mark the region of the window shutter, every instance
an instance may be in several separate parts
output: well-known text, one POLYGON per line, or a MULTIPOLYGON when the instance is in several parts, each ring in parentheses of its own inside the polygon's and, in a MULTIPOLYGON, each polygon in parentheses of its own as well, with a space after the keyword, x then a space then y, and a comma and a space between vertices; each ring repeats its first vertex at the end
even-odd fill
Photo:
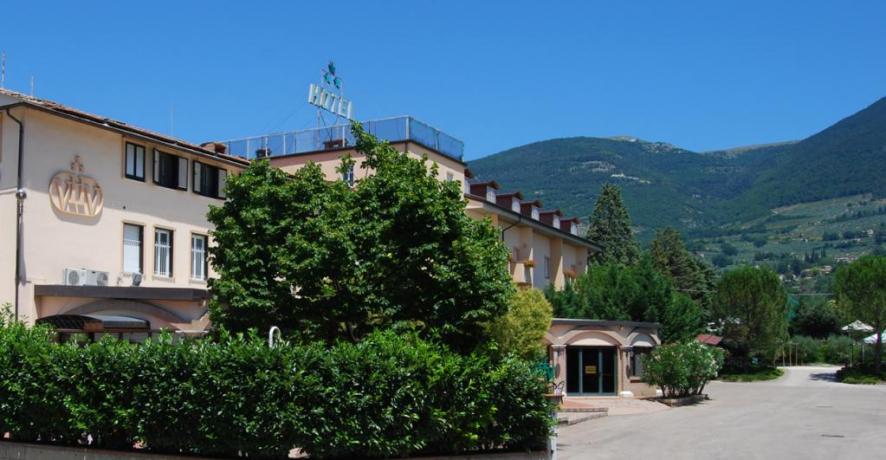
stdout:
POLYGON ((135 176, 144 179, 144 174, 145 152, 144 148, 137 146, 135 150, 135 176))
POLYGON ((203 165, 200 163, 195 161, 193 165, 193 191, 197 193, 202 193, 202 178, 201 180, 203 165))
POLYGON ((135 173, 135 148, 133 144, 128 144, 127 142, 125 149, 125 174, 132 177, 135 173))
POLYGON ((178 187, 184 189, 188 189, 188 178, 187 174, 188 170, 188 160, 185 158, 178 157, 178 187))
POLYGON ((218 189, 217 196, 220 198, 226 198, 225 192, 225 188, 227 175, 227 171, 223 169, 218 169, 218 189))
POLYGON ((153 181, 158 184, 160 180, 160 152, 155 149, 153 152, 153 181))

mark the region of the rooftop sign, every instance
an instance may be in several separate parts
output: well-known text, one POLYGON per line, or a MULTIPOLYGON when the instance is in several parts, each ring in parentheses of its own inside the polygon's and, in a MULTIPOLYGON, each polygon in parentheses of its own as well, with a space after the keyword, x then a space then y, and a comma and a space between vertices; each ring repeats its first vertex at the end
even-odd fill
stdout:
POLYGON ((336 69, 334 63, 330 62, 324 70, 322 76, 323 83, 319 85, 310 83, 308 97, 308 103, 335 115, 344 117, 348 119, 353 119, 353 113, 352 102, 343 97, 343 87, 341 78, 336 75, 336 69))

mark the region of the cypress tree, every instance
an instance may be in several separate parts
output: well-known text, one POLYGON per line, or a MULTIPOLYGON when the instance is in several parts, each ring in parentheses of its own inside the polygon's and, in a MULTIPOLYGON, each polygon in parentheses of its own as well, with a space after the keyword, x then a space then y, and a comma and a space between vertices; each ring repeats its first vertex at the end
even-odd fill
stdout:
POLYGON ((603 251, 591 254, 590 263, 600 265, 611 263, 626 265, 633 265, 639 260, 640 250, 632 234, 630 217, 622 202, 620 190, 617 186, 610 184, 605 184, 602 188, 590 220, 590 226, 587 233, 587 238, 602 247, 603 251))

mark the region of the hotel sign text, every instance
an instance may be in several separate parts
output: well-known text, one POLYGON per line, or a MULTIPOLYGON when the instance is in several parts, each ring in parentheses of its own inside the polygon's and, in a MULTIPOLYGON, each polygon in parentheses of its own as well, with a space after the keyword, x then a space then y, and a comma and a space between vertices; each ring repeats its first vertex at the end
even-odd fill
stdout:
POLYGON ((353 119, 352 114, 352 102, 316 84, 310 84, 309 89, 308 102, 313 105, 339 116, 349 119, 353 119))

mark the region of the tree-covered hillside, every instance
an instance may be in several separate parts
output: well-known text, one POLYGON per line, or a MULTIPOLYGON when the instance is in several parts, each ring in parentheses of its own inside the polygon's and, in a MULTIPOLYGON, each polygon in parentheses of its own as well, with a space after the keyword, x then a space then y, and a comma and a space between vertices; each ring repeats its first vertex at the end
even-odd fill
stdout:
POLYGON ((507 189, 520 189, 529 197, 537 197, 568 212, 585 218, 591 213, 597 192, 603 183, 614 183, 622 189, 625 202, 642 240, 651 237, 649 229, 670 226, 693 232, 727 225, 731 226, 769 215, 775 207, 871 192, 874 197, 886 197, 886 180, 882 180, 882 171, 886 170, 886 97, 869 107, 802 141, 746 147, 706 153, 697 153, 667 144, 625 137, 611 138, 578 137, 547 140, 514 148, 471 162, 470 167, 478 177, 495 179, 507 189))

